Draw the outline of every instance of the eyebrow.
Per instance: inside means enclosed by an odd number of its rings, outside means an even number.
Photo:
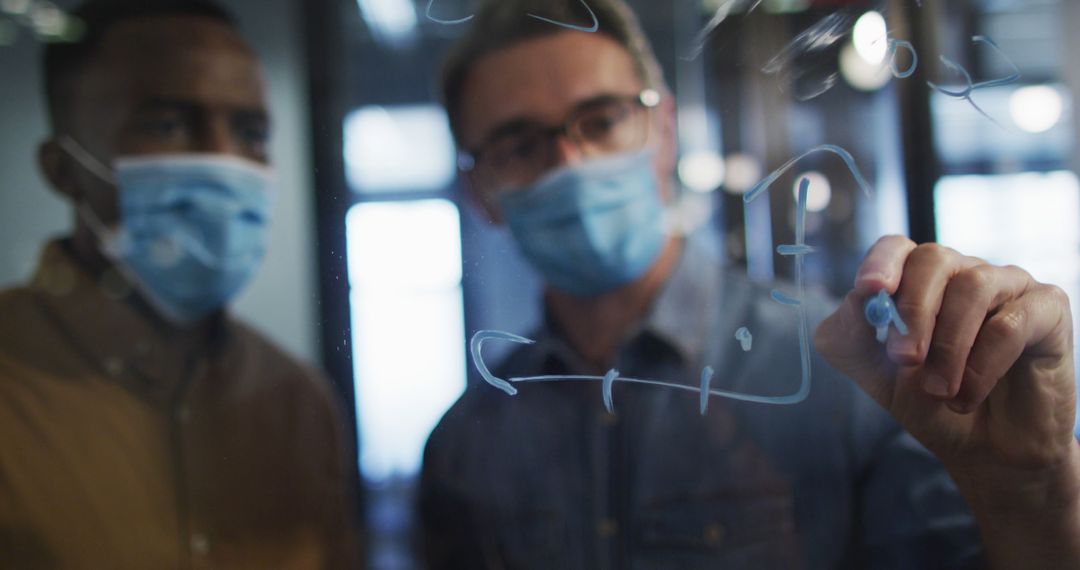
[[[188,114],[200,112],[208,106],[202,103],[188,100],[154,98],[142,102],[136,107],[136,112],[149,112],[172,111]],[[269,122],[269,113],[265,108],[257,107],[230,107],[229,112],[245,120],[255,120]]]
[[[488,145],[493,141],[505,136],[514,135],[531,128],[540,127],[540,122],[524,116],[516,116],[496,125],[481,141],[473,150],[474,151]],[[624,96],[616,93],[603,93],[576,103],[568,115],[571,115],[584,109],[614,100]]]

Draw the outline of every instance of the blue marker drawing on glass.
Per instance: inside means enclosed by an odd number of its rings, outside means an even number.
[[[476,331],[470,341],[470,351],[476,367],[486,382],[512,396],[519,392],[512,384],[523,383],[578,381],[594,381],[603,383],[608,376],[576,375],[550,375],[519,377],[504,379],[494,376],[483,361],[480,349],[486,340],[502,340],[524,344],[534,344],[535,341],[506,332],[490,330]],[[795,393],[783,396],[763,396],[710,388],[708,395],[753,403],[777,405],[793,405],[803,401],[808,397],[810,386],[809,365],[809,352],[805,356],[802,383]],[[618,382],[654,386],[699,393],[700,388],[686,385],[656,380],[619,377],[609,379],[609,385]]]
[[[817,252],[815,247],[807,245],[793,245],[787,244],[785,245],[781,245],[777,247],[777,252],[782,256],[787,256],[804,255]]]
[[[1021,79],[1021,74],[1020,70],[1001,48],[998,44],[988,37],[983,35],[977,35],[972,37],[972,42],[978,44],[980,43],[989,47],[999,54],[1009,66],[1013,69],[1012,73],[1002,78],[975,83],[971,88],[974,90],[991,87],[1002,86],[1017,82]]]
[[[831,14],[820,20],[799,34],[783,49],[761,68],[764,73],[774,75],[793,67],[794,60],[801,55],[823,51],[844,39],[852,27],[853,19],[850,14],[841,11]],[[807,101],[822,95],[833,87],[839,79],[839,72],[832,71],[805,92],[795,92],[794,97],[800,101]],[[793,84],[798,84],[797,80],[811,72],[806,66],[799,66],[791,73],[785,74]]]
[[[796,250],[805,247],[805,222],[808,192],[810,183],[809,179],[804,177],[799,181],[796,223],[796,242],[795,246],[784,245],[778,246],[778,251],[783,250],[787,251]],[[791,297],[776,289],[770,292],[772,299],[786,306],[801,307],[803,297],[802,293],[801,274],[804,253],[794,253],[796,260],[796,270],[800,280],[798,298]]]
[[[735,334],[735,339],[739,341],[741,347],[744,352],[749,352],[752,348],[752,343],[753,337],[747,327],[740,327]]]
[[[745,194],[743,200],[746,205],[754,200],[794,165],[810,155],[821,152],[827,152],[835,154],[841,158],[852,174],[856,182],[866,195],[870,196],[870,186],[858,168],[851,154],[841,147],[830,144],[824,144],[813,148],[799,156],[792,159],[766,177]],[[795,245],[801,246],[805,243],[799,243]]]
[[[934,82],[927,81],[928,86],[946,96],[966,101],[978,112],[992,122],[999,126],[1003,126],[973,101],[972,94],[978,89],[1008,85],[1019,80],[1021,76],[1019,68],[1015,64],[1001,49],[995,42],[986,36],[979,35],[972,37],[972,43],[986,45],[999,54],[1014,71],[1010,74],[1001,78],[979,82],[974,82],[969,72],[963,67],[944,55],[939,56],[944,67],[958,75],[963,79],[964,88],[957,90],[948,89]]]
[[[897,78],[904,79],[910,77],[916,72],[919,62],[918,54],[914,47],[910,42],[903,40],[896,40],[890,39],[888,46],[889,67],[892,74]],[[912,59],[908,69],[902,71],[898,69],[897,60],[897,54],[898,48],[903,48],[909,51]]]
[[[697,35],[694,41],[695,47],[691,54],[682,58],[685,61],[692,61],[701,55],[709,37],[727,18],[736,6],[742,2],[742,0],[723,0],[717,8],[710,20],[705,26]],[[752,4],[744,11],[747,15],[759,6],[763,0],[752,0]]]
[[[805,255],[813,251],[806,248],[805,235],[809,180],[803,177],[799,186],[795,236],[797,243],[784,249],[795,257],[795,280],[797,291],[797,297],[780,296],[795,302],[794,307],[798,315],[799,351],[801,370],[799,388],[792,394],[781,396],[765,396],[710,388],[714,370],[709,366],[703,367],[700,386],[696,387],[657,380],[619,377],[616,370],[609,371],[605,376],[583,375],[547,375],[500,378],[491,373],[482,358],[482,346],[488,340],[500,340],[523,344],[535,344],[533,340],[502,331],[484,330],[477,331],[470,340],[470,353],[477,369],[486,382],[513,397],[519,392],[512,384],[542,382],[588,381],[601,382],[605,406],[610,412],[614,409],[612,391],[613,383],[620,382],[653,386],[699,393],[701,400],[700,407],[702,414],[707,409],[707,397],[715,396],[744,402],[775,405],[793,405],[805,401],[809,394],[812,378],[809,335],[806,308],[801,301],[805,298],[803,269]],[[869,186],[858,170],[851,155],[845,150],[834,145],[822,145],[789,162],[768,177],[743,199],[746,205],[757,198],[785,171],[800,159],[814,152],[826,151],[834,153],[843,159],[862,188],[869,194]]]
[[[972,78],[967,70],[944,55],[940,55],[940,59],[943,65],[948,69],[956,73],[962,77],[966,85],[961,91],[953,91],[945,88],[936,83],[928,81],[927,84],[933,89],[947,96],[967,101],[977,112],[992,122],[1001,126],[997,121],[983,110],[971,97],[974,87]]]
[[[612,387],[615,380],[620,375],[617,369],[612,369],[602,378],[602,389],[604,406],[609,413],[614,414],[614,408],[612,392]]]
[[[889,325],[893,324],[901,335],[908,335],[908,328],[900,316],[892,299],[883,288],[876,296],[870,298],[865,302],[864,309],[865,318],[876,329],[876,339],[883,344],[887,339]]]
[[[456,25],[465,23],[473,19],[475,15],[471,14],[470,15],[459,19],[447,20],[436,18],[431,14],[432,7],[435,1],[436,0],[429,0],[426,11],[426,17],[430,20],[437,23],[447,25]]]
[[[592,20],[592,26],[579,26],[562,22],[530,13],[526,14],[529,17],[572,30],[592,33],[599,29],[599,21],[592,9],[585,0],[579,0],[588,12]],[[474,18],[476,14],[471,14],[462,18],[447,20],[434,17],[431,13],[435,0],[429,0],[426,10],[426,17],[430,20],[437,23],[447,25],[457,25],[466,23]]]
[[[592,25],[587,27],[574,25],[561,22],[555,20],[540,16],[531,13],[527,14],[530,17],[559,26],[573,30],[592,33],[597,31],[599,28],[599,23],[595,14],[585,0],[580,0],[592,19]]]
[[[797,307],[801,305],[801,301],[798,299],[790,296],[774,288],[770,293],[771,298],[778,303],[788,306]]]
[[[836,12],[820,20],[799,34],[783,49],[766,63],[762,71],[768,74],[773,74],[788,66],[799,54],[810,52],[819,51],[833,45],[843,39],[852,26],[852,19],[850,15],[843,12]]]
[[[703,417],[706,412],[709,400],[711,383],[714,373],[713,369],[707,365],[702,371],[700,382],[700,390],[699,403],[700,413]]]
[[[485,381],[512,396],[517,395],[517,390],[508,382],[496,377],[491,373],[481,357],[481,350],[484,342],[491,339],[503,340],[526,345],[535,344],[533,340],[509,333],[498,331],[479,331],[470,339],[470,350],[475,366]]]

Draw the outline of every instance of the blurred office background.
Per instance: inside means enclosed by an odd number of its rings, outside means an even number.
[[[803,175],[813,180],[807,239],[822,252],[807,259],[812,285],[842,295],[868,246],[882,234],[904,232],[918,241],[936,240],[993,262],[1019,264],[1044,281],[1062,286],[1080,307],[1080,190],[1073,92],[1080,90],[1080,40],[1070,30],[1080,23],[1080,3],[1062,0],[631,0],[655,46],[678,104],[681,151],[679,212],[688,226],[707,235],[733,264],[745,265],[755,278],[790,277],[791,266],[773,252],[793,237],[793,187]],[[493,227],[468,203],[456,178],[456,153],[435,88],[439,61],[462,28],[433,22],[468,16],[469,0],[222,0],[234,10],[265,64],[274,121],[273,159],[282,180],[268,261],[235,310],[292,353],[328,371],[354,421],[374,568],[419,568],[411,549],[411,495],[427,434],[474,376],[465,350],[472,331],[493,328],[526,335],[539,321],[539,286],[503,230]],[[45,241],[71,227],[70,208],[47,190],[35,167],[36,144],[47,133],[39,69],[40,43],[63,40],[68,1],[0,0],[0,288],[26,280]],[[767,196],[744,209],[741,194],[786,161],[826,142],[849,150],[874,191],[864,196],[844,163],[827,152],[809,155],[773,184]],[[839,39],[771,66],[767,64],[800,34],[826,19],[844,30]],[[940,58],[966,70],[978,86],[967,99],[929,88],[929,80],[954,93],[963,93],[962,75]],[[920,63],[909,78],[894,75],[912,68],[912,50]],[[492,346],[487,361],[497,360],[500,347]],[[731,10],[718,25],[717,10]]]

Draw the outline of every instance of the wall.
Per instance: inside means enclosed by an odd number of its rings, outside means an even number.
[[[307,83],[299,3],[288,0],[224,0],[238,14],[242,30],[260,54],[265,67],[274,126],[272,158],[277,170],[281,188],[276,202],[269,255],[258,277],[235,304],[235,312],[290,352],[307,361],[318,361],[318,307],[308,116]],[[64,234],[71,226],[69,206],[49,190],[34,164],[36,147],[47,131],[39,73],[39,45],[22,33],[14,46],[0,47],[0,161],[0,289],[25,281],[32,272],[42,245],[52,237]],[[72,7],[74,2],[57,2],[63,7]]]

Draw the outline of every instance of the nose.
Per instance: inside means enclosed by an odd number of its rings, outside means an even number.
[[[553,161],[552,168],[557,168],[565,166],[578,164],[583,161],[584,157],[581,149],[566,133],[562,133],[555,136],[553,140]]]
[[[210,116],[205,120],[202,136],[198,142],[198,152],[210,154],[223,154],[244,157],[244,150],[237,138],[231,123],[227,117],[219,116]]]

